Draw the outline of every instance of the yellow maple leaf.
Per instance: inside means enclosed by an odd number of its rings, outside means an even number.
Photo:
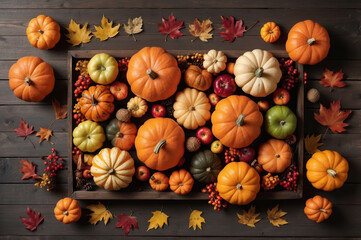
[[[36,134],[36,136],[40,137],[40,139],[39,143],[40,143],[45,140],[52,144],[53,145],[55,144],[50,141],[50,137],[54,135],[52,135],[52,130],[48,128],[44,128],[40,127],[40,132],[39,130]]]
[[[168,220],[167,222],[168,217],[164,212],[160,211],[151,212],[153,213],[153,216],[147,221],[150,223],[147,230],[148,232],[151,229],[157,229],[158,227],[163,228],[164,223],[165,224],[168,225]]]
[[[193,227],[193,230],[196,230],[197,227],[202,230],[202,223],[205,223],[205,220],[202,216],[201,218],[202,211],[194,210],[193,210],[189,217],[189,228]]]
[[[200,22],[196,17],[193,23],[189,25],[189,32],[195,37],[200,39],[201,41],[208,42],[208,38],[209,39],[213,37],[213,34],[208,33],[213,30],[212,21],[210,21],[210,19],[203,20],[200,24]],[[193,39],[192,42],[197,39]]]
[[[91,218],[89,219],[89,223],[94,224],[94,225],[98,223],[97,222],[104,220],[104,224],[106,225],[108,223],[109,219],[113,219],[113,215],[112,214],[103,204],[99,202],[98,204],[87,205],[89,206],[85,207],[89,209],[94,212],[90,214]]]
[[[68,39],[67,42],[71,44],[73,45],[71,46],[76,46],[82,43],[89,43],[92,37],[91,32],[92,31],[88,30],[87,31],[88,23],[85,23],[82,28],[80,28],[80,24],[77,24],[72,18],[71,20],[68,28],[66,28],[69,33],[65,35]]]
[[[320,141],[321,137],[321,134],[320,134],[316,136],[312,135],[311,136],[307,135],[305,139],[305,145],[306,151],[310,154],[312,154],[319,151],[321,151],[317,148],[323,145],[322,141],[321,143]]]
[[[267,216],[270,222],[273,226],[280,227],[280,225],[284,225],[288,223],[285,219],[281,218],[287,214],[287,212],[283,212],[280,208],[279,210],[279,206],[278,204],[271,210],[267,209]]]
[[[255,227],[255,224],[261,220],[256,218],[261,214],[255,212],[255,206],[251,206],[248,211],[243,210],[243,214],[238,214],[237,212],[238,219],[239,217],[238,223],[246,225],[250,227]]]
[[[134,41],[136,41],[134,34],[137,34],[143,31],[142,26],[143,26],[143,22],[142,17],[137,17],[139,18],[129,18],[128,21],[128,25],[126,24],[123,25],[123,27],[126,33],[133,36]]]
[[[119,32],[119,30],[120,24],[116,25],[117,26],[112,27],[113,23],[113,21],[109,22],[107,18],[103,15],[103,17],[101,21],[101,26],[94,26],[94,27],[96,31],[92,33],[96,36],[95,37],[100,39],[100,41],[103,41],[108,39],[108,38],[116,36]]]

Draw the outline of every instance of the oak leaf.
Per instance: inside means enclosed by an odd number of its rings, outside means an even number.
[[[30,218],[26,218],[20,217],[21,220],[28,230],[32,231],[36,230],[37,227],[44,219],[43,215],[42,217],[40,212],[39,211],[36,215],[35,212],[28,207],[27,208],[27,214],[29,217]]]
[[[37,174],[35,173],[36,171],[36,166],[32,164],[32,163],[27,160],[25,160],[21,159],[20,162],[22,166],[23,167],[18,170],[23,173],[21,180],[32,178],[33,180],[42,178]]]
[[[36,134],[36,136],[40,137],[39,143],[40,143],[45,140],[49,142],[49,143],[53,145],[55,144],[50,141],[50,137],[53,136],[52,132],[53,132],[52,130],[48,128],[44,128],[40,127],[40,132],[39,130]]]
[[[180,29],[184,28],[184,21],[176,21],[176,19],[172,13],[168,18],[168,20],[162,18],[162,23],[164,24],[158,24],[159,32],[160,32],[165,35],[165,41],[167,41],[168,34],[172,39],[174,39],[184,35],[180,30]]]
[[[238,223],[249,226],[250,227],[255,227],[255,224],[259,222],[262,219],[257,219],[257,218],[260,214],[261,213],[256,213],[255,208],[255,206],[251,206],[248,211],[243,210],[243,214],[238,214],[237,212],[238,219],[239,217]]]
[[[164,224],[168,225],[168,215],[161,211],[156,211],[151,213],[153,213],[153,216],[147,221],[150,223],[147,230],[148,232],[151,229],[157,229],[158,227],[163,228]]]
[[[72,18],[71,20],[68,28],[66,28],[69,33],[65,35],[68,39],[67,42],[71,44],[74,46],[80,45],[82,43],[89,43],[92,37],[91,32],[92,31],[88,30],[87,31],[88,23],[85,23],[82,28],[80,28],[80,24],[77,24]]]
[[[143,31],[142,27],[143,25],[143,21],[142,17],[138,17],[134,18],[129,18],[128,21],[128,25],[126,24],[123,25],[124,30],[127,34],[132,35],[132,36],[135,42],[136,40],[134,34],[137,34]]]
[[[247,29],[245,28],[247,27],[243,26],[243,21],[242,19],[235,22],[235,20],[233,16],[230,16],[229,18],[221,16],[221,17],[223,24],[221,28],[221,29],[225,29],[225,31],[218,33],[225,39],[222,41],[228,41],[233,42],[235,38],[242,37],[243,37],[244,33],[245,32],[246,32],[253,28],[259,21],[257,20],[252,26]]]
[[[104,224],[106,225],[108,223],[109,219],[113,219],[113,215],[112,214],[103,204],[99,202],[98,204],[93,204],[86,206],[86,208],[94,212],[89,215],[90,216],[92,217],[89,219],[89,223],[94,224],[94,225],[98,223],[97,222],[104,220]]]
[[[117,26],[112,27],[113,23],[113,21],[109,21],[103,14],[103,17],[101,21],[101,26],[94,26],[94,27],[96,31],[94,32],[93,33],[95,37],[100,39],[100,41],[103,41],[115,36],[119,33],[120,24],[116,25]]]
[[[190,41],[192,41],[192,42],[198,38],[202,41],[206,42],[213,37],[213,34],[209,33],[210,32],[213,30],[212,21],[210,21],[210,19],[203,20],[201,23],[197,18],[195,18],[193,24],[190,24],[189,26],[189,30],[190,34],[197,38]]]
[[[340,111],[341,106],[340,101],[339,99],[337,102],[333,102],[331,103],[329,108],[324,107],[321,103],[320,106],[319,114],[315,113],[314,112],[314,117],[317,122],[324,126],[325,126],[329,127],[332,131],[334,133],[340,133],[346,130],[344,127],[348,126],[349,124],[343,122],[349,115],[352,111],[351,110],[345,111]]]
[[[205,220],[201,215],[204,212],[197,210],[193,210],[190,215],[189,218],[189,228],[193,227],[193,230],[196,230],[197,227],[202,230],[202,223],[206,223]]]
[[[116,225],[116,228],[122,228],[123,232],[124,230],[125,235],[128,235],[129,232],[132,228],[133,227],[137,229],[139,229],[138,225],[138,221],[137,221],[136,217],[132,216],[128,216],[124,214],[119,214],[121,215],[117,216],[119,219]]]
[[[330,90],[331,92],[334,88],[335,87],[343,87],[347,85],[341,81],[343,78],[344,72],[343,74],[342,69],[335,73],[336,72],[331,71],[326,68],[324,72],[323,73],[324,78],[321,78],[320,83],[326,87],[331,87]]]
[[[59,101],[55,98],[53,98],[52,103],[52,105],[54,109],[56,117],[56,119],[63,119],[67,118],[67,105],[61,105]]]
[[[270,222],[273,226],[279,227],[288,223],[286,220],[281,217],[285,216],[287,213],[288,212],[284,212],[280,209],[278,204],[271,210],[267,209],[267,216]]]
[[[14,131],[16,131],[18,133],[17,137],[24,137],[25,140],[26,138],[26,137],[34,132],[34,127],[32,126],[29,127],[29,124],[27,123],[22,119],[20,123],[19,128],[15,128]]]
[[[310,154],[314,154],[316,152],[321,151],[317,148],[319,147],[323,145],[323,144],[324,143],[320,142],[321,138],[321,134],[314,136],[313,133],[310,137],[308,134],[305,138],[305,145],[306,151]]]

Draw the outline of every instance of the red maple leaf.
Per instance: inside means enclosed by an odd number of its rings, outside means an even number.
[[[163,18],[162,19],[163,26],[162,24],[158,24],[159,32],[166,35],[165,40],[166,42],[168,34],[172,39],[174,39],[184,35],[183,34],[181,31],[178,31],[183,28],[184,28],[184,21],[177,21],[172,12],[172,14],[168,17],[168,20],[167,20]]]
[[[333,73],[335,72],[328,70],[327,67],[323,73],[323,79],[322,77],[320,83],[326,87],[331,87],[330,90],[331,92],[334,88],[335,87],[343,87],[347,85],[341,81],[343,78],[344,73],[343,73],[341,68],[337,73]]]
[[[21,221],[23,222],[27,229],[31,230],[29,231],[34,231],[41,222],[43,221],[44,217],[41,217],[41,213],[39,211],[36,215],[35,212],[28,207],[27,208],[27,216],[28,214],[29,218],[24,218],[20,217]]]
[[[223,24],[221,28],[222,29],[226,29],[224,30],[226,31],[218,33],[225,39],[222,41],[228,41],[233,42],[235,38],[244,36],[244,32],[246,32],[253,28],[259,21],[258,20],[250,27],[246,30],[246,29],[243,25],[243,21],[242,19],[235,22],[235,20],[233,16],[230,16],[229,18],[221,16],[221,17]]]
[[[20,171],[20,172],[24,173],[24,174],[21,179],[22,180],[30,178],[34,179],[33,180],[41,178],[38,174],[34,173],[36,172],[36,166],[35,166],[30,162],[26,160],[22,160],[21,158],[20,162],[22,166],[23,167],[19,169]]]
[[[336,102],[332,102],[330,105],[330,108],[328,109],[321,104],[319,114],[315,113],[314,112],[314,117],[316,121],[322,125],[329,127],[332,131],[334,133],[340,133],[344,131],[345,131],[345,127],[349,125],[349,124],[343,122],[349,115],[352,111],[351,110],[347,111],[340,111],[341,106],[340,104],[340,100]]]
[[[17,137],[24,137],[25,140],[26,138],[26,137],[34,132],[33,127],[34,126],[30,126],[29,128],[29,124],[25,122],[24,122],[23,118],[20,123],[20,124],[19,128],[15,128],[14,131],[16,131],[18,133]]]
[[[128,216],[123,214],[119,214],[121,215],[117,216],[119,219],[116,225],[116,229],[117,228],[121,227],[125,234],[125,235],[129,235],[128,234],[132,227],[139,229],[138,224],[136,217],[132,216]]]

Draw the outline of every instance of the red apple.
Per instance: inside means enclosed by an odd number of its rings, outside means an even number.
[[[283,105],[287,104],[290,100],[290,93],[285,89],[280,88],[276,90],[273,95],[273,100],[276,105]]]
[[[152,113],[153,117],[157,118],[158,117],[165,117],[166,115],[166,108],[164,106],[157,104],[159,105],[154,105],[152,108]]]
[[[269,108],[270,107],[268,101],[264,100],[260,101],[258,101],[257,104],[261,112],[262,111],[267,111]]]
[[[224,74],[219,76],[214,80],[213,85],[214,92],[219,96],[223,97],[227,97],[231,95],[236,91],[236,87],[237,87],[234,79],[231,75],[227,74]]]
[[[211,105],[215,106],[220,100],[219,96],[217,94],[213,93],[208,96],[208,97]]]
[[[142,181],[147,181],[149,179],[150,175],[150,171],[147,167],[143,166],[140,166],[136,168],[135,172],[135,176],[137,180]]]
[[[200,143],[207,145],[205,144],[209,144],[211,143],[213,139],[213,135],[210,129],[206,127],[201,127],[203,128],[199,128],[196,133],[196,137],[202,142]]]
[[[246,162],[248,163],[252,162],[255,158],[255,152],[254,148],[250,147],[244,147],[246,148],[241,148],[240,151],[240,161]]]
[[[90,173],[90,168],[85,168],[87,169],[84,169],[82,174],[83,176],[83,178],[92,178],[91,171]]]

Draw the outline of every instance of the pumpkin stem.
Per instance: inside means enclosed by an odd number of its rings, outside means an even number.
[[[189,111],[194,111],[195,109],[195,107],[194,106],[190,106],[189,109]]]
[[[256,69],[254,73],[256,77],[261,77],[263,73],[264,69],[261,67],[260,67]]]
[[[207,167],[206,170],[206,172],[210,172],[211,171],[211,167]]]
[[[113,175],[115,172],[115,170],[113,168],[109,170],[108,173],[109,175]]]
[[[276,159],[277,158],[280,158],[280,155],[279,154],[275,154]]]
[[[182,183],[179,183],[180,188],[181,187],[185,185],[181,182]]]
[[[69,215],[69,212],[66,210],[62,213],[67,216]]]
[[[327,213],[328,212],[324,209],[322,208],[318,210],[321,212]]]
[[[243,126],[244,122],[245,115],[243,113],[237,118],[236,123],[236,124],[238,127]]]
[[[37,31],[41,34],[45,33],[40,29]]]
[[[284,126],[286,122],[283,120],[281,120],[280,123],[281,126]]]
[[[327,171],[326,172],[330,175],[335,178],[337,174],[337,172],[335,170],[331,169],[327,169]]]
[[[115,137],[118,138],[123,138],[124,134],[120,132],[117,132]]]
[[[100,68],[101,71],[105,71],[107,69],[102,65]]]
[[[214,59],[213,62],[215,64],[219,61],[216,59]]]
[[[242,188],[242,184],[240,183],[239,182],[236,186],[237,190],[243,189]]]
[[[158,154],[161,148],[166,144],[166,140],[164,139],[162,139],[162,140],[158,142],[153,152],[156,154]]]
[[[314,38],[311,38],[307,39],[307,43],[310,47],[311,46],[316,42],[316,39]]]
[[[273,34],[273,31],[271,30],[270,29],[269,34]]]
[[[146,70],[146,72],[151,79],[153,80],[157,78],[158,76],[158,74],[153,71],[153,70],[149,68],[149,69]]]
[[[97,102],[95,98],[94,99],[94,94],[91,94],[91,104],[92,106],[96,106],[97,104]]]
[[[30,77],[27,76],[24,81],[26,81],[24,82],[28,85],[26,86],[29,86],[31,85],[31,81]]]

